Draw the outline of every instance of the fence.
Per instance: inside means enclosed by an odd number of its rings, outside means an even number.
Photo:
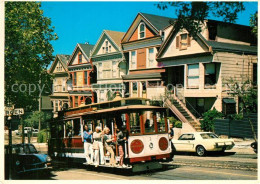
[[[227,135],[231,137],[248,138],[253,138],[253,135],[251,127],[247,117],[246,115],[243,120],[236,120],[222,119],[218,119],[214,121],[215,133],[219,135]],[[257,136],[258,137],[257,133],[258,131],[258,124],[257,119],[257,115],[256,113],[254,114],[250,114],[249,117],[253,124],[254,129]]]

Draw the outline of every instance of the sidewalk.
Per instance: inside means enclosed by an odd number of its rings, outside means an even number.
[[[234,138],[235,145],[233,149],[225,151],[228,152],[236,152],[236,154],[256,154],[251,147],[251,143],[255,141],[253,140],[246,140],[238,139]]]

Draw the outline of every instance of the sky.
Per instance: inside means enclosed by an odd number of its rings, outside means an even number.
[[[52,42],[54,49],[54,55],[59,54],[65,54],[72,55],[77,43],[87,43],[95,45],[103,30],[109,30],[126,32],[135,18],[138,12],[147,13],[151,14],[176,18],[173,7],[165,10],[161,10],[156,7],[156,1],[150,2],[138,2],[134,1],[130,2],[63,2],[52,2],[42,2],[42,6],[41,8],[44,12],[44,16],[51,18],[52,23],[59,38],[58,40]],[[257,2],[245,2],[246,10],[238,15],[237,24],[249,25],[250,15],[257,11]],[[217,20],[218,19],[210,17],[208,18]]]

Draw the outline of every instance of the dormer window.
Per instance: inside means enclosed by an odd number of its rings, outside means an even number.
[[[140,23],[139,28],[139,39],[145,38],[145,25],[142,21],[142,23]]]

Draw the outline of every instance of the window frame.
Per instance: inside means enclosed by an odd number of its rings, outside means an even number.
[[[155,55],[155,48],[154,47],[150,47],[150,48],[147,48],[147,54],[148,52],[147,57],[147,66],[150,68],[155,67],[155,60],[156,62]],[[150,52],[151,48],[153,51],[152,54],[151,58],[152,56],[152,60],[150,57]],[[152,61],[153,62],[150,61],[151,59]]]
[[[187,88],[194,89],[198,89],[200,84],[200,70],[199,72],[200,67],[199,64],[188,64],[187,67],[187,76],[186,74],[187,78],[186,76],[187,82]],[[189,75],[189,66],[193,66],[191,65],[198,65],[198,74],[196,75]],[[198,78],[198,86],[190,86],[189,83],[189,78],[194,78],[194,77]]]
[[[130,66],[130,70],[137,69],[137,52],[135,49],[134,51],[130,51],[130,64],[131,62]],[[135,53],[134,57],[135,59],[134,58],[135,64],[134,66],[133,64],[133,54],[131,53]]]
[[[205,63],[204,66],[204,84],[205,88],[207,86],[215,86],[217,83],[217,76],[216,67],[217,69],[216,63]],[[209,74],[205,73],[207,72],[207,65],[209,65],[210,64],[214,65],[214,73],[213,74]],[[214,84],[210,84],[206,83],[206,77],[209,77],[210,79],[210,76],[214,76],[215,83]]]
[[[83,60],[82,59],[82,53],[80,51],[78,54],[78,64],[82,64]]]
[[[144,39],[146,36],[146,26],[144,22],[142,22],[139,24],[138,31],[138,39]],[[142,24],[144,26],[144,30],[142,32],[141,29]],[[143,32],[143,37],[141,37],[141,35]]]

